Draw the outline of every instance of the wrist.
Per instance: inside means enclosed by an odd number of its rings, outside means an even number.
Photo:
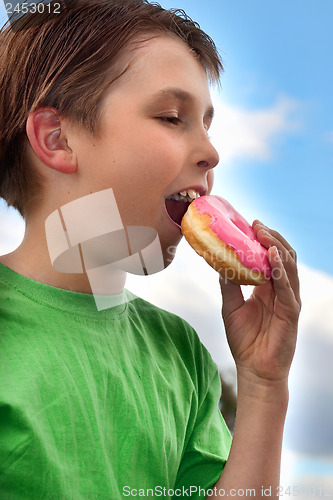
[[[288,377],[277,379],[267,379],[248,372],[237,369],[237,400],[244,399],[258,403],[274,405],[278,406],[280,410],[287,409],[289,398]]]

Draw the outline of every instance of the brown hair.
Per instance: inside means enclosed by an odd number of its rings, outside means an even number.
[[[55,107],[60,114],[86,127],[91,133],[95,133],[98,127],[102,101],[110,84],[121,75],[112,72],[128,45],[143,34],[172,34],[183,40],[199,59],[206,70],[210,81],[218,81],[223,67],[215,45],[211,38],[181,10],[165,10],[158,4],[142,0],[67,0],[59,14],[44,13],[26,14],[19,20],[19,29],[15,29],[15,23],[0,32],[0,196],[6,200],[8,205],[16,208],[24,216],[29,203],[36,196],[41,185],[41,179],[25,158],[26,133],[25,126],[28,115],[33,111],[43,106]]]

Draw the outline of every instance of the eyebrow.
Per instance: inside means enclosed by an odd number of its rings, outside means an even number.
[[[172,98],[184,103],[190,104],[195,102],[194,96],[190,93],[179,88],[173,87],[169,87],[161,90],[152,96],[153,100],[157,101],[161,99]],[[205,113],[205,118],[212,120],[214,116],[214,108],[211,104],[207,109]]]

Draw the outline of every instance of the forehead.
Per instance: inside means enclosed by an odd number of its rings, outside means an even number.
[[[151,35],[142,40],[138,40],[128,49],[124,55],[124,62],[127,69],[117,83],[117,87],[122,89],[135,90],[137,94],[149,96],[164,88],[178,88],[189,94],[195,98],[201,100],[206,107],[211,105],[209,86],[206,71],[202,64],[191,49],[180,39],[175,36],[169,35]]]

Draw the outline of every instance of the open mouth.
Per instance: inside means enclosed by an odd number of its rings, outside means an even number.
[[[188,207],[193,200],[200,196],[198,192],[193,189],[188,189],[188,190],[177,193],[170,196],[166,198],[165,204],[167,212],[171,220],[175,223],[180,227],[182,219],[186,212]]]

